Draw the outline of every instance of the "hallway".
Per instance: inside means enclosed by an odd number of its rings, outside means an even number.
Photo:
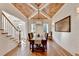
[[[73,3],[75,4],[69,3],[5,3],[7,4],[4,3],[0,4],[0,43],[1,41],[0,46],[0,55],[2,56],[6,55],[4,56],[71,56],[71,54],[74,55],[79,55],[79,26],[78,28],[79,22],[79,3],[77,4]],[[41,48],[41,49],[37,49],[38,51],[42,49],[45,48],[45,51],[47,47],[47,51],[45,52],[32,52],[35,46],[36,49],[37,47]],[[21,47],[17,47],[20,42],[21,38],[22,40]],[[33,48],[31,52],[30,45],[31,44],[32,44],[32,48]],[[48,40],[48,38],[52,39],[54,40]],[[32,43],[29,44],[29,41],[31,42],[32,40]],[[33,39],[28,41],[27,39]],[[45,42],[46,42],[46,44],[42,44]],[[45,40],[45,41],[42,40],[46,39]],[[32,35],[27,35],[30,34]],[[36,46],[33,45],[35,44]],[[37,42],[37,46],[36,44]],[[12,42],[14,43],[11,43]]]
[[[29,44],[27,40],[27,45],[24,41],[24,44],[22,41],[22,46],[20,47],[18,47],[13,50],[4,56],[71,56],[71,54],[66,51],[57,44],[56,43],[56,42],[48,40],[47,48],[47,52],[31,52],[30,48],[29,50]]]

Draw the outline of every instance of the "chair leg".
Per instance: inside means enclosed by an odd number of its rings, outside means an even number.
[[[43,53],[45,50],[45,48],[43,44]]]
[[[32,52],[34,52],[34,45],[32,43]]]
[[[31,48],[31,43],[30,45],[30,50]]]
[[[47,45],[45,45],[45,49],[47,52]]]

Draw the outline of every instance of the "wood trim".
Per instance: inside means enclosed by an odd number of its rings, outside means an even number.
[[[14,28],[17,32],[18,30],[12,23],[5,15],[3,12],[2,14],[7,20]]]

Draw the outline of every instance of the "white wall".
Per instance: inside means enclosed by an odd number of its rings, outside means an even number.
[[[64,4],[64,6],[53,16],[52,20],[53,26],[52,24],[53,28],[52,29],[53,33],[53,37],[56,42],[61,46],[67,50],[71,53],[73,54],[78,51],[79,51],[79,14],[76,13],[76,7],[78,6],[79,8],[79,4],[72,3],[74,4]],[[55,22],[56,22],[62,19],[67,16],[71,15],[69,16],[71,16],[71,32],[55,32],[55,28],[54,25],[55,27]]]
[[[20,18],[21,20],[26,21],[27,18],[14,6],[10,3],[0,3],[0,16],[2,11],[3,10],[15,16],[16,17]]]

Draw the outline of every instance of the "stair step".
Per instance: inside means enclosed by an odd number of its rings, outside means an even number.
[[[13,35],[8,35],[5,37],[11,37]]]
[[[0,29],[0,35],[3,31],[4,33],[4,29]]]
[[[4,30],[5,29],[0,29],[0,30]]]
[[[13,41],[16,41],[16,39],[13,39]]]
[[[14,39],[12,36],[10,39]]]
[[[1,34],[3,35],[0,34],[0,37],[4,39],[5,38],[9,40],[10,40],[10,37],[6,37],[7,33],[6,35]]]
[[[9,34],[7,32],[3,32],[2,34]]]
[[[0,56],[2,56],[6,54],[12,50],[16,47],[18,46],[18,42],[16,42],[16,40],[13,36],[12,38],[12,35],[10,35],[6,32],[4,32],[4,29],[0,29]],[[13,41],[14,39],[15,41]],[[10,39],[11,39],[11,40],[10,41]]]
[[[8,39],[10,39],[10,37],[6,37],[9,35],[7,34],[2,34],[1,32],[0,37]]]
[[[9,39],[15,42],[18,43],[18,40],[14,38],[11,38]]]
[[[11,40],[5,39],[1,39],[0,37],[0,55],[4,55],[13,49],[17,46],[18,46],[18,43],[15,42]],[[5,43],[5,44],[4,45],[4,43]]]
[[[14,39],[12,40],[17,43],[18,43],[18,40]]]

